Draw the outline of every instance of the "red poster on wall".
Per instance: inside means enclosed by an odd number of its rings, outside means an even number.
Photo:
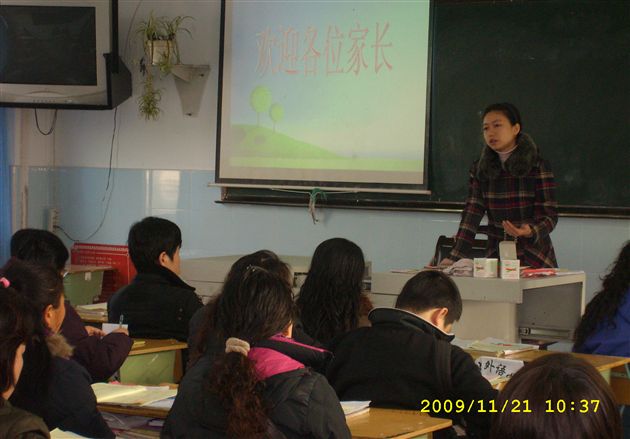
[[[89,243],[75,243],[71,249],[71,264],[81,265],[112,266],[114,270],[104,272],[102,290],[98,302],[106,302],[116,291],[130,282],[137,273],[129,256],[128,247],[124,245],[94,244]]]

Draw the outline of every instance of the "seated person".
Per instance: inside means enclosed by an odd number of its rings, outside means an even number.
[[[630,295],[630,241],[627,241],[621,250],[611,270],[603,279],[602,287],[588,304],[575,332],[575,342],[573,350],[582,353],[630,357]],[[630,406],[624,406],[622,420],[625,437],[630,437]]]
[[[97,409],[95,396],[91,386],[91,376],[80,364],[70,359],[73,350],[59,332],[65,313],[65,308],[62,277],[59,272],[49,266],[29,263],[12,258],[0,271],[0,277],[6,278],[14,289],[27,299],[36,314],[34,336],[26,347],[22,376],[11,398],[12,404],[39,416],[44,420],[50,430],[57,428],[92,438],[115,438],[113,434]]]
[[[354,243],[344,238],[333,238],[322,242],[316,248],[312,258],[308,274],[301,288],[296,302],[299,310],[299,319],[296,323],[297,328],[301,326],[304,332],[321,344],[326,345],[331,342],[334,338],[360,326],[368,326],[367,315],[373,307],[369,299],[362,291],[365,268],[365,263],[362,250]]]
[[[27,343],[32,338],[35,313],[26,300],[10,287],[10,282],[5,278],[0,278],[0,437],[10,439],[42,439],[50,437],[48,429],[42,419],[28,412],[12,406],[8,400],[12,394],[19,379],[23,366],[23,356]]]
[[[129,354],[132,344],[126,329],[117,329],[105,336],[100,329],[85,325],[73,307],[66,301],[65,306],[66,312],[60,332],[74,348],[72,358],[84,367],[91,375],[93,382],[105,381],[119,369]],[[34,263],[48,265],[63,273],[66,262],[69,256],[67,249],[59,237],[49,231],[36,229],[23,229],[16,232],[11,239],[11,256],[18,259]]]
[[[290,288],[292,284],[292,275],[289,265],[279,259],[275,253],[268,250],[260,250],[240,258],[230,268],[221,290],[233,290],[241,281],[247,269],[252,265],[260,267],[276,275],[282,279],[286,279],[287,284]],[[225,341],[217,339],[215,332],[211,329],[216,324],[214,316],[212,315],[213,305],[212,301],[197,311],[190,321],[188,345],[191,352],[191,360],[198,358],[207,351],[218,352],[223,351]],[[315,345],[315,341],[294,325],[292,338],[297,341],[309,345]],[[319,372],[324,372],[322,363],[322,369],[316,368]]]
[[[594,367],[583,360],[568,354],[550,354],[527,364],[512,376],[500,393],[496,404],[497,408],[505,405],[511,408],[493,414],[491,433],[491,439],[572,439],[576,438],[593,439],[622,439],[620,417],[610,388],[601,375]],[[518,401],[520,404],[521,412],[513,411]]]
[[[122,322],[128,324],[130,337],[161,339],[173,338],[183,342],[187,341],[189,320],[202,304],[194,289],[180,278],[180,249],[182,241],[180,228],[170,220],[154,217],[147,217],[131,226],[128,237],[128,246],[131,259],[138,273],[130,284],[119,290],[110,300],[108,306],[108,322],[117,323]]]
[[[351,438],[339,400],[324,377],[307,366],[322,354],[322,350],[298,343],[290,339],[294,309],[291,289],[286,279],[257,266],[248,266],[239,282],[226,284],[222,292],[212,304],[211,323],[202,326],[212,330],[223,343],[222,352],[208,352],[189,369],[179,387],[177,396],[162,431],[162,438],[323,438]]]
[[[433,271],[424,271],[417,274],[406,283],[397,299],[396,308],[374,308],[369,315],[372,326],[357,329],[350,332],[330,346],[335,356],[326,375],[341,400],[372,400],[372,406],[419,410],[422,400],[451,400],[454,406],[457,400],[463,400],[468,408],[473,401],[489,401],[495,399],[496,393],[480,372],[470,355],[458,347],[449,345],[454,336],[449,333],[454,321],[459,320],[462,310],[462,301],[456,285],[444,273]],[[490,426],[490,414],[473,411],[460,413],[430,412],[433,416],[452,419],[456,424],[464,425],[469,438],[487,438]],[[454,429],[435,433],[435,438],[455,436]]]
[[[588,304],[576,330],[576,338],[574,348],[575,352],[594,354],[630,357],[630,300],[627,300],[630,296],[630,241],[627,241],[621,251],[611,271],[604,277],[602,288]]]

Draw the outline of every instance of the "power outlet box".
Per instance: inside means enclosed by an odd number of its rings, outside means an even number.
[[[59,212],[57,208],[52,207],[48,209],[47,216],[47,225],[46,229],[51,232],[55,232],[54,231],[59,225]]]

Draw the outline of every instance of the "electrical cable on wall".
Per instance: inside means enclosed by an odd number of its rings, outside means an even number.
[[[118,106],[114,110],[113,127],[110,148],[110,152],[108,170],[107,181],[101,203],[105,202],[105,208],[102,216],[97,228],[84,239],[77,239],[73,237],[61,226],[56,226],[57,229],[63,233],[67,238],[74,242],[81,241],[86,241],[90,239],[100,231],[104,224],[110,205],[111,200],[115,186],[115,177],[112,180],[114,148],[114,143],[116,143],[116,165],[118,161],[118,154],[120,142],[120,137],[119,135],[121,123],[118,123],[117,118]],[[131,18],[125,38],[125,43],[122,55],[122,59],[124,60],[128,51],[131,31],[133,27],[137,13],[144,0],[139,0],[135,8]]]
[[[42,135],[47,136],[53,133],[54,130],[56,125],[57,117],[58,110],[56,109],[54,110],[53,119],[50,128],[45,133],[40,127],[37,110],[35,107],[34,111],[36,126],[38,130]]]
[[[311,216],[314,225],[315,224],[320,221],[317,217],[316,206],[318,196],[325,200],[327,199],[327,193],[322,190],[318,188],[314,188],[309,194],[308,210]]]

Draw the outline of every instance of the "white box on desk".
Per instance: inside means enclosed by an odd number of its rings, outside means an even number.
[[[494,258],[474,258],[474,264],[473,277],[490,278],[496,278],[498,275],[498,259]]]
[[[517,258],[516,260],[501,260],[500,277],[503,279],[519,279],[520,275],[520,262]]]

